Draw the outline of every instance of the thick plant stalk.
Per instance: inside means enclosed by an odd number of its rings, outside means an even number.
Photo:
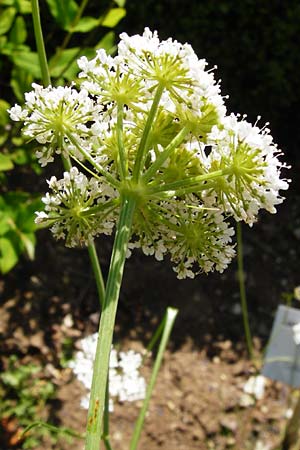
[[[99,331],[96,353],[94,364],[92,385],[87,424],[86,439],[86,445],[85,450],[99,450],[99,448],[102,432],[102,421],[105,402],[105,397],[110,353],[112,342],[115,319],[117,308],[120,289],[123,273],[128,243],[130,237],[132,221],[136,202],[133,197],[124,197],[122,200],[120,216],[114,243],[106,289],[105,301],[100,320]]]

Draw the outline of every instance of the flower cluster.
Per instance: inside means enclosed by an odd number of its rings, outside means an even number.
[[[102,233],[107,235],[111,234],[113,229],[116,218],[116,207],[113,201],[116,194],[111,187],[94,178],[89,179],[75,167],[72,167],[70,172],[64,172],[64,179],[58,180],[53,175],[48,183],[53,193],[46,193],[42,200],[45,205],[45,211],[37,213],[36,223],[42,223],[46,221],[53,226],[51,229],[54,235],[57,239],[66,238],[66,245],[71,247],[88,243],[88,238]]]
[[[288,181],[281,178],[281,170],[287,166],[279,160],[280,154],[267,128],[251,124],[243,117],[227,114],[221,90],[212,70],[206,70],[206,61],[197,57],[191,46],[169,39],[161,41],[156,33],[146,28],[143,35],[129,36],[123,32],[116,57],[109,56],[102,48],[91,61],[84,57],[78,60],[80,87],[41,87],[34,84],[32,93],[26,94],[24,108],[17,105],[10,110],[11,119],[24,121],[23,133],[30,139],[36,139],[42,146],[37,152],[42,165],[52,161],[55,153],[61,153],[85,169],[85,175],[74,167],[61,180],[51,179],[49,185],[52,192],[44,197],[45,211],[38,214],[37,221],[50,224],[56,237],[66,237],[67,245],[78,245],[101,233],[112,233],[123,198],[135,198],[135,209],[128,255],[136,246],[160,260],[169,255],[179,278],[191,277],[200,272],[223,271],[234,255],[233,230],[228,224],[228,218],[243,220],[251,225],[256,221],[258,212],[262,208],[274,213],[277,205],[284,200],[278,191],[288,189]]]
[[[130,350],[126,352],[119,352],[112,347],[110,356],[109,375],[110,411],[113,411],[113,400],[115,399],[121,402],[131,402],[144,399],[146,391],[146,384],[145,379],[141,376],[139,372],[142,361],[141,354]],[[92,382],[92,372],[97,342],[98,332],[81,340],[80,343],[82,350],[77,352],[74,359],[70,361],[69,366],[73,371],[79,381],[84,385],[86,389],[90,390]],[[87,409],[89,401],[89,394],[81,400],[81,406]]]

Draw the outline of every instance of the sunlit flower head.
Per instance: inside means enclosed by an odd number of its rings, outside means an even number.
[[[89,132],[88,124],[97,117],[101,108],[94,103],[85,89],[78,91],[70,87],[60,87],[55,88],[50,86],[46,88],[33,83],[33,91],[25,94],[25,106],[22,110],[18,104],[11,108],[9,112],[12,120],[19,121],[24,121],[23,134],[27,139],[34,139],[40,144],[45,146],[39,150],[38,156],[42,167],[53,160],[53,153],[66,153],[66,148],[69,144],[68,134],[82,138],[88,136]]]
[[[84,174],[80,173],[76,167],[72,167],[70,172],[65,172],[63,179],[58,180],[53,176],[48,183],[52,192],[45,195],[42,200],[45,205],[45,210],[37,214],[36,223],[41,223],[45,222],[52,225],[52,232],[57,239],[61,238],[66,239],[66,246],[86,245],[92,237],[102,233],[107,234],[111,234],[114,226],[115,218],[115,211],[116,207],[112,201],[115,195],[113,189],[100,182],[95,178],[88,179]]]
[[[214,127],[208,138],[208,142],[213,147],[208,158],[210,171],[224,170],[224,175],[208,183],[211,188],[211,192],[215,192],[217,200],[221,204],[224,211],[233,214],[236,220],[244,220],[251,225],[256,220],[258,211],[263,208],[272,213],[276,212],[275,206],[282,203],[283,199],[278,191],[288,189],[288,180],[281,179],[281,169],[288,167],[278,159],[280,154],[267,128],[260,129],[257,125],[253,126],[245,120],[241,120],[232,114],[224,119],[222,129]]]

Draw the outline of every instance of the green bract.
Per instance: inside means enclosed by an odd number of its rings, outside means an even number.
[[[81,83],[79,87],[41,87],[33,84],[34,90],[26,95],[26,103],[23,109],[17,105],[10,110],[11,119],[24,121],[23,134],[30,139],[35,139],[44,146],[37,153],[43,165],[53,160],[54,153],[61,153],[72,158],[78,166],[65,173],[62,180],[51,179],[49,183],[52,192],[44,197],[45,211],[38,214],[37,221],[51,224],[55,237],[67,239],[67,246],[87,244],[90,238],[101,233],[111,233],[117,220],[122,202],[131,198],[135,204],[129,250],[138,247],[160,260],[168,254],[179,278],[192,277],[202,271],[224,271],[234,254],[232,242],[233,230],[224,219],[230,216],[253,224],[261,207],[275,213],[275,206],[283,201],[278,190],[288,189],[288,182],[279,176],[283,165],[278,158],[278,151],[267,128],[261,129],[234,115],[227,115],[219,84],[215,82],[213,72],[205,70],[206,62],[198,59],[190,45],[171,40],[160,41],[156,32],[145,29],[144,34],[130,37],[122,33],[117,56],[113,58],[100,49],[92,61],[83,56],[79,61]],[[85,175],[79,172],[79,167],[85,171]]]

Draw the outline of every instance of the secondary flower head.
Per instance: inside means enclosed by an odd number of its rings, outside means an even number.
[[[33,91],[25,94],[25,106],[22,110],[18,104],[12,107],[9,112],[12,120],[19,121],[24,121],[23,133],[26,138],[35,139],[40,144],[44,144],[38,155],[41,165],[44,166],[49,162],[53,162],[53,153],[66,153],[69,143],[68,134],[82,139],[89,135],[88,123],[95,120],[100,110],[100,106],[96,106],[85,89],[78,91],[70,87],[61,87],[53,88],[51,85],[43,89],[41,85],[33,84]]]
[[[283,199],[278,191],[288,189],[288,181],[280,178],[281,170],[287,166],[278,159],[279,152],[267,128],[260,129],[257,125],[253,126],[245,120],[241,120],[232,114],[224,119],[221,129],[214,127],[208,138],[208,142],[213,147],[208,159],[209,171],[224,171],[224,177],[216,179],[210,183],[211,187],[210,192],[215,194],[225,211],[233,214],[236,220],[244,220],[251,225],[256,220],[258,211],[263,208],[272,213],[276,212],[276,205],[282,203]]]
[[[102,233],[107,234],[111,234],[114,226],[115,218],[115,206],[112,200],[116,194],[112,188],[100,182],[95,178],[88,179],[84,174],[80,173],[76,167],[72,167],[70,172],[65,172],[63,179],[58,180],[53,176],[48,183],[52,192],[45,195],[42,200],[45,205],[45,211],[37,213],[36,223],[47,223],[52,224],[52,232],[57,239],[66,238],[66,246],[72,246],[87,244],[90,238]]]

